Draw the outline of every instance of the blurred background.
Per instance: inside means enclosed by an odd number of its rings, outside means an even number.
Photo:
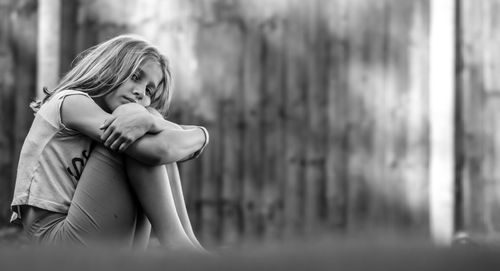
[[[201,158],[180,165],[186,202],[195,231],[202,243],[218,246],[324,236],[354,236],[367,233],[391,235],[417,236],[424,240],[431,240],[431,191],[430,164],[432,157],[430,129],[433,120],[429,105],[430,9],[432,0],[208,0],[196,1],[166,0],[84,0],[60,1],[59,9],[45,9],[41,15],[38,0],[0,0],[0,228],[9,228],[10,207],[19,152],[33,118],[29,103],[40,91],[40,83],[52,88],[50,79],[38,78],[42,73],[59,77],[69,70],[75,55],[89,47],[121,33],[137,33],[148,39],[170,58],[174,70],[175,90],[170,120],[178,123],[203,125],[210,131],[211,141]],[[451,217],[453,233],[462,230],[493,237],[500,231],[500,172],[496,155],[500,153],[500,78],[495,74],[500,67],[500,35],[495,32],[500,23],[495,15],[500,9],[499,0],[457,0],[454,12],[456,31],[454,81],[456,85],[453,103],[454,158]],[[42,34],[58,42],[56,62],[43,66],[38,62]],[[41,18],[56,18],[62,28],[57,31],[39,28]]]

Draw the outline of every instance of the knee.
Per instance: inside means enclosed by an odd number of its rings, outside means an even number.
[[[129,157],[125,155],[123,159],[124,161],[126,171],[128,176],[131,181],[149,179],[156,178],[164,175],[165,171],[165,166],[161,165],[162,166],[153,166],[145,164],[135,159]]]

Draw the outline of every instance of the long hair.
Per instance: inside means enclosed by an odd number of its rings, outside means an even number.
[[[90,48],[79,55],[75,60],[76,64],[61,80],[57,86],[52,90],[44,88],[45,96],[43,99],[33,102],[30,106],[35,112],[57,92],[68,89],[81,91],[86,93],[93,97],[101,97],[115,90],[134,74],[135,71],[139,68],[147,61],[154,61],[158,63],[162,71],[162,79],[151,98],[151,106],[158,110],[162,115],[166,116],[170,105],[172,94],[172,77],[168,61],[166,57],[160,53],[158,49],[138,36],[128,35],[121,35]]]

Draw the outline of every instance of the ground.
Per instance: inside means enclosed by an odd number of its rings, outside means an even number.
[[[7,227],[3,228],[0,228],[0,246],[16,246],[16,247],[25,245],[26,243],[21,234],[21,229],[16,227]]]
[[[125,271],[132,270],[250,270],[296,271],[301,270],[379,270],[383,271],[400,270],[500,270],[500,249],[493,247],[437,247],[427,242],[416,241],[409,238],[370,238],[352,237],[345,239],[306,240],[268,244],[255,244],[222,251],[211,251],[212,255],[182,254],[158,248],[149,249],[145,251],[119,250],[103,247],[90,249],[86,248],[36,247],[27,245],[20,237],[18,229],[14,228],[0,229],[0,270],[121,270]]]

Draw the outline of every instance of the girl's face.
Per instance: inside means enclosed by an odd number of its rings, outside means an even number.
[[[110,113],[113,111],[120,105],[128,103],[137,103],[146,107],[150,105],[152,95],[153,95],[162,79],[162,72],[158,63],[150,60],[143,65],[128,79],[117,89],[115,91],[111,92],[103,97],[104,103]]]

